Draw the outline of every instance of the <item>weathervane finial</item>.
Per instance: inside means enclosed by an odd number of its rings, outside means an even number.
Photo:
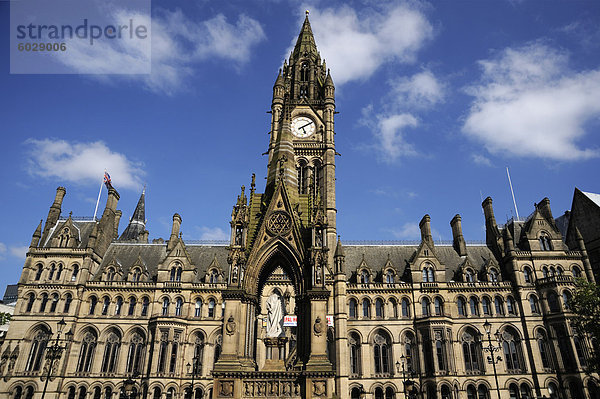
[[[305,12],[307,17],[308,17],[309,13],[309,12],[308,8]]]

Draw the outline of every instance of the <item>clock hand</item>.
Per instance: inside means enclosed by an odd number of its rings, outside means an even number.
[[[303,128],[310,125],[314,122],[310,122],[306,124],[303,126],[299,128],[303,129],[305,129]]]

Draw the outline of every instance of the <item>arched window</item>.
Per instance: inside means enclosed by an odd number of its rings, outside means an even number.
[[[461,297],[460,296],[457,300],[458,314],[460,316],[466,316],[466,309],[464,299]]]
[[[73,266],[73,270],[71,278],[71,281],[74,282],[78,279],[77,278],[79,270],[79,266],[76,264],[74,265]]]
[[[532,274],[531,270],[527,265],[523,270],[524,279],[526,283],[531,283],[532,281]]]
[[[360,399],[361,397],[361,391],[359,388],[354,387],[351,391],[351,399]]]
[[[363,284],[367,284],[370,282],[369,275],[368,271],[366,270],[362,270],[361,273],[361,281],[359,281]]]
[[[578,336],[574,336],[573,339],[574,344],[578,359],[580,364],[583,369],[587,366],[587,362],[586,355],[584,350],[583,343],[579,338]]]
[[[443,385],[441,388],[440,392],[441,394],[441,399],[451,399],[451,394],[450,389],[447,385]]]
[[[402,317],[410,317],[410,308],[408,299],[404,298],[403,298],[401,302],[402,313]]]
[[[557,294],[553,291],[550,291],[547,295],[547,299],[548,305],[550,312],[558,312],[560,311],[560,307]]]
[[[65,298],[65,302],[63,310],[63,313],[67,313],[69,312],[73,297],[71,297],[73,296],[69,293],[68,292]]]
[[[103,299],[102,313],[100,314],[104,315],[107,315],[110,304],[110,298],[107,296],[106,295]]]
[[[149,305],[149,298],[147,297],[145,297],[142,299],[142,303],[141,316],[147,316]]]
[[[215,363],[219,360],[222,348],[222,336],[220,335],[216,338],[215,342],[214,357],[214,363]]]
[[[393,271],[394,270],[388,269],[386,273],[386,283],[390,284],[394,283],[394,279],[395,275]]]
[[[159,349],[158,363],[157,372],[160,373],[165,373],[167,355],[169,343],[168,338],[168,331],[162,331],[160,340]]]
[[[542,366],[546,369],[550,369],[551,367],[548,346],[548,342],[545,334],[541,333],[538,333],[537,338],[537,342],[540,355],[542,363]]]
[[[42,300],[40,306],[40,313],[46,312],[45,311],[48,301],[48,295],[47,293],[43,293],[42,296]]]
[[[130,297],[129,302],[128,312],[128,316],[132,316],[135,314],[135,310],[136,304],[137,302],[135,297]]]
[[[170,281],[173,282],[175,281],[176,275],[176,267],[172,267],[170,273]]]
[[[485,297],[483,297],[481,302],[482,306],[483,314],[488,316],[491,315],[491,304],[489,298]]]
[[[367,299],[363,299],[362,303],[363,313],[363,317],[365,318],[369,318],[370,316],[370,301]]]
[[[522,371],[523,364],[522,359],[521,345],[520,340],[518,336],[513,330],[507,329],[502,335],[503,340],[502,343],[503,346],[505,363],[508,371],[511,372]]]
[[[385,391],[385,399],[394,399],[394,392],[393,388],[389,387],[387,387]],[[450,399],[449,397],[448,399]]]
[[[384,399],[384,395],[383,390],[381,387],[376,387],[374,393],[374,398],[377,399]]]
[[[517,310],[515,302],[513,297],[512,296],[508,296],[506,300],[507,313],[511,315],[515,315],[517,314]]]
[[[166,298],[163,298],[162,311],[162,316],[168,316],[169,314],[169,309],[170,301],[168,297],[164,297]]]
[[[490,269],[489,270],[488,277],[490,282],[498,282],[498,272],[496,269],[492,268]]]
[[[59,281],[62,275],[63,267],[63,266],[64,265],[60,264],[59,263],[56,276],[56,280]]]
[[[101,397],[102,391],[101,393],[101,388],[98,386],[94,388],[94,390],[93,399],[102,399]]]
[[[196,317],[201,317],[202,305],[202,301],[199,299],[197,299],[195,304],[195,308],[194,315]]]
[[[159,387],[155,387],[153,393],[153,399],[161,399],[162,395],[161,389]]]
[[[166,395],[166,399],[175,399],[176,391],[175,393],[175,388],[172,387],[168,389]]]
[[[436,353],[436,357],[438,366],[438,370],[446,370],[446,352],[445,343],[440,336],[435,342]]]
[[[489,399],[489,393],[488,389],[485,385],[481,384],[480,384],[477,391],[478,393],[478,399]]]
[[[557,276],[562,276],[564,273],[564,271],[562,267],[558,265],[556,270]]]
[[[473,270],[469,269],[466,269],[465,274],[465,281],[470,283],[474,282],[474,277]]]
[[[218,283],[218,279],[219,275],[217,270],[216,269],[212,269],[210,275],[210,282],[211,284],[215,284]]]
[[[175,315],[176,316],[181,316],[182,308],[183,304],[183,300],[181,298],[177,298],[176,302]]]
[[[558,388],[556,384],[552,382],[551,381],[548,385],[548,392],[550,396],[551,399],[557,399],[558,397]]]
[[[43,270],[43,265],[38,263],[35,277],[35,281],[39,281],[41,278],[41,277]]]
[[[542,269],[542,273],[544,278],[547,278],[549,275],[549,271],[547,267],[545,265]]]
[[[410,374],[415,373],[418,369],[418,363],[416,342],[413,333],[407,333],[404,338],[404,353],[406,364],[406,371]]]
[[[138,373],[142,371],[142,363],[144,352],[145,343],[144,342],[144,336],[140,332],[136,331],[132,336],[130,341],[128,353],[127,358],[126,367],[127,373]]]
[[[494,301],[495,305],[495,311],[497,315],[503,315],[505,314],[504,309],[504,303],[503,299],[499,296],[496,296]]]
[[[475,297],[471,297],[469,300],[470,314],[473,316],[479,316],[479,308],[478,299]]]
[[[41,367],[48,341],[50,335],[48,331],[42,328],[37,331],[34,336],[32,342],[30,351],[25,369],[25,371],[39,371]]]
[[[572,271],[573,277],[576,278],[580,278],[582,277],[582,273],[580,268],[577,266],[573,266]]]
[[[357,309],[358,305],[355,299],[350,299],[348,305],[349,318],[353,319],[357,318]]]
[[[96,296],[91,296],[90,299],[89,315],[94,315],[96,306],[97,306],[97,302],[98,300]]]
[[[430,315],[430,302],[429,298],[425,297],[421,300],[422,310],[422,316],[425,317]]]
[[[50,308],[50,313],[52,313],[56,312],[57,307],[59,300],[59,295],[56,293],[55,292],[52,296],[52,300]]]
[[[556,275],[556,271],[555,267],[551,265],[549,270],[549,274],[550,276],[554,276]]]
[[[115,313],[116,316],[119,316],[121,313],[123,305],[123,298],[119,296],[116,300]]]
[[[435,315],[438,316],[442,316],[443,314],[443,303],[440,297],[435,297],[434,301],[434,305]]]
[[[133,271],[132,277],[132,281],[135,282],[139,282],[141,279],[141,269],[136,267]]]
[[[427,266],[423,268],[423,273],[422,271],[423,278],[423,282],[434,282],[435,280],[434,271],[433,267],[429,264],[427,264]]]
[[[509,389],[509,395],[510,399],[519,399],[519,393],[518,386],[515,384],[510,384]]]
[[[176,275],[175,279],[178,283],[179,282],[181,281],[182,273],[182,267],[177,267]]]
[[[468,385],[467,388],[467,398],[470,399],[477,399],[477,395],[475,386],[473,385]]]
[[[49,270],[48,280],[53,280],[54,276],[54,275],[56,268],[55,264],[51,264],[50,271]]]
[[[83,372],[87,373],[91,371],[91,367],[97,344],[97,336],[93,330],[88,330],[84,335],[82,340],[80,352],[77,367],[77,372]]]
[[[115,276],[115,270],[113,267],[109,267],[107,270],[106,278],[107,279],[105,280],[110,282],[114,280]]]
[[[120,347],[121,342],[120,337],[115,331],[111,331],[108,336],[106,340],[104,353],[101,371],[107,373],[112,373],[116,372],[116,362],[118,355]]]
[[[307,62],[303,62],[300,69],[300,81],[305,82],[309,81],[309,66]]]
[[[570,292],[566,290],[565,290],[562,295],[563,301],[563,308],[566,310],[570,309],[570,305],[569,304],[571,300],[572,296]]]
[[[33,399],[34,395],[34,387],[32,386],[28,386],[25,390],[25,399]]]
[[[215,316],[215,308],[216,304],[215,300],[211,298],[208,303],[208,318],[214,318]]]
[[[552,246],[550,236],[545,232],[541,232],[539,238],[540,250],[544,251],[548,251],[552,250]]]
[[[536,296],[535,295],[531,295],[529,298],[530,305],[530,309],[533,314],[538,314],[540,313],[539,302]]]
[[[194,346],[194,358],[193,356],[195,367],[195,371],[197,375],[202,375],[202,365],[204,349],[205,344],[204,341],[204,336],[199,332],[196,336]]]
[[[384,316],[384,306],[383,301],[379,298],[377,298],[375,302],[376,317],[379,318],[383,318]]]
[[[352,332],[349,336],[348,343],[349,343],[350,367],[350,374],[354,376],[359,376],[361,373],[361,345],[360,338],[357,333]]]
[[[28,300],[26,308],[26,312],[31,312],[34,304],[35,302],[35,295],[34,293],[30,293],[28,296]]]
[[[374,352],[375,374],[386,374],[390,372],[391,346],[391,341],[386,333],[380,330],[374,336]]]
[[[22,399],[22,392],[23,390],[21,386],[17,386],[14,391],[12,398],[13,399]]]
[[[463,356],[467,373],[478,373],[483,371],[482,352],[482,348],[480,340],[480,334],[476,331],[472,329],[467,329],[462,337],[462,342]]]

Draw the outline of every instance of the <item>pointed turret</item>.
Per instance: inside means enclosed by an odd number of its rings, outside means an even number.
[[[292,54],[292,57],[296,59],[303,55],[303,54],[307,53],[316,57],[319,57],[318,51],[312,31],[308,16],[309,14],[307,9],[305,19]]]
[[[31,244],[30,242],[30,247],[37,247],[39,244],[41,236],[42,226],[42,221],[44,220],[40,220],[40,222],[35,231],[32,237]]]
[[[128,225],[120,237],[118,241],[138,241],[143,240],[145,231],[145,187],[136,206]]]

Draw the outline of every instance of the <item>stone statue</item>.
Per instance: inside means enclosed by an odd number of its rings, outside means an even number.
[[[268,313],[267,324],[267,337],[279,337],[282,332],[281,324],[282,318],[282,306],[280,297],[277,293],[273,293],[267,300],[267,309]]]

